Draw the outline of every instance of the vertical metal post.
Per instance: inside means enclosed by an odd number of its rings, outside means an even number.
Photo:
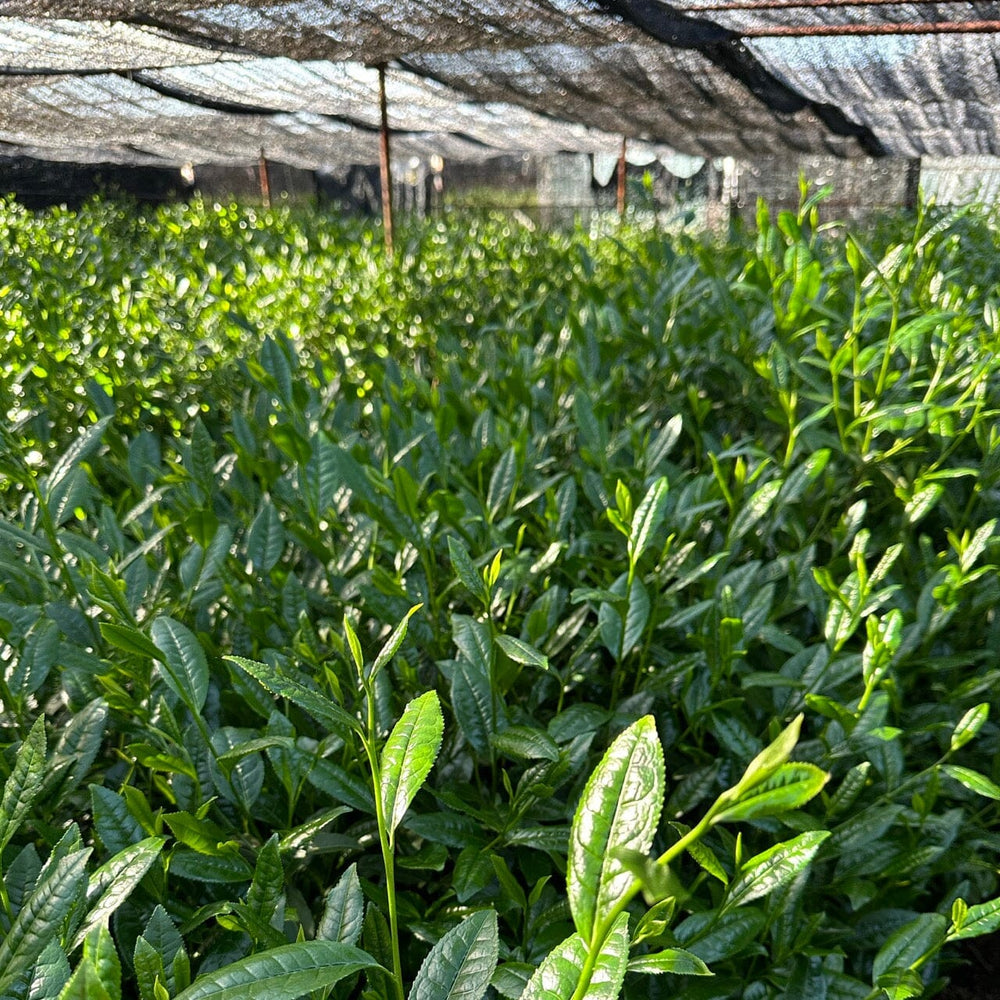
[[[906,165],[905,190],[904,198],[906,210],[914,211],[918,206],[921,166],[921,157],[907,158]]]
[[[271,197],[269,171],[264,149],[263,146],[260,150],[258,170],[259,168],[259,180],[262,199],[265,207],[270,209],[271,205]]]
[[[622,138],[617,168],[617,210],[619,218],[623,218],[625,213],[626,205],[626,175],[627,165],[626,161],[627,139],[624,135]]]
[[[380,181],[385,249],[390,259],[393,254],[393,224],[390,149],[385,78],[385,64],[378,66],[378,77],[380,116]]]

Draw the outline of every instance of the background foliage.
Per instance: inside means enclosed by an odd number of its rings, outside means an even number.
[[[571,822],[588,779],[616,735],[652,715],[664,765],[662,819],[638,849],[666,856],[794,716],[803,713],[796,782],[822,771],[824,790],[714,826],[662,871],[635,957],[668,948],[694,959],[662,976],[625,975],[626,997],[907,997],[938,988],[952,941],[1000,924],[997,890],[998,730],[988,716],[997,686],[998,329],[995,220],[975,211],[886,219],[859,235],[821,226],[808,199],[799,213],[759,214],[757,232],[726,241],[642,231],[538,233],[498,219],[434,221],[411,230],[391,267],[365,223],[300,212],[197,204],[154,212],[95,202],[78,214],[0,209],[4,434],[0,463],[0,732],[2,877],[0,996],[72,997],[94,980],[112,996],[200,996],[190,979],[256,955],[230,986],[260,978],[275,949],[308,940],[304,960],[340,971],[314,988],[338,996],[393,996],[393,978],[363,967],[373,959],[416,986],[432,944],[439,962],[462,944],[497,950],[491,989],[512,998],[581,919],[566,884]],[[442,707],[440,751],[404,797],[408,745],[395,727],[432,690]],[[779,842],[811,845],[790,874],[748,893],[748,866]],[[391,661],[365,668],[418,603]]]

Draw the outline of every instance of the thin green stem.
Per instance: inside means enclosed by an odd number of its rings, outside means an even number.
[[[375,750],[377,735],[376,728],[374,691],[366,679],[362,678],[367,702],[367,735],[362,741],[371,773],[378,833],[386,880],[386,890],[393,965],[393,979],[398,1000],[404,1000],[405,994],[402,978],[401,956],[399,947],[398,916],[394,877],[394,847],[392,835],[388,832],[382,805],[381,788],[381,770]]]
[[[570,1000],[584,1000],[599,958],[608,934],[619,916],[641,890],[641,880],[634,878],[629,888],[604,919],[596,923],[588,947],[588,953],[575,992]],[[725,806],[728,802],[727,796],[730,792],[724,792],[716,800],[697,825],[664,852],[656,861],[656,865],[667,865],[704,834],[711,825],[714,818]]]

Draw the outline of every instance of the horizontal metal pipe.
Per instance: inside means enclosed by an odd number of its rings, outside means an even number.
[[[694,14],[710,12],[737,11],[779,10],[800,8],[837,9],[843,7],[898,6],[910,5],[914,0],[711,0],[705,4],[679,6],[672,9],[680,12]],[[969,5],[970,0],[935,0],[935,6],[945,6],[953,4]]]
[[[990,34],[1000,32],[1000,20],[970,20],[950,22],[913,22],[866,24],[767,25],[757,28],[735,29],[734,33],[739,37],[746,39],[776,37],[831,37],[854,36],[891,36],[953,34]]]

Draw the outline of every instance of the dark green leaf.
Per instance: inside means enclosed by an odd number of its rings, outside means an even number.
[[[242,960],[197,978],[190,987],[176,996],[174,1000],[249,1000],[295,1000],[314,990],[324,989],[357,972],[371,968],[377,964],[371,956],[357,948],[340,942],[313,940],[277,947]]]
[[[160,617],[153,622],[150,631],[153,642],[160,652],[158,658],[162,668],[162,677],[167,685],[196,716],[200,713],[204,705],[208,690],[209,674],[207,660],[204,652],[196,637],[182,624],[169,617]]]
[[[522,726],[513,726],[493,736],[492,743],[497,750],[507,756],[524,760],[541,759],[552,761],[559,761],[559,749],[556,743],[545,731]]]
[[[478,1000],[485,994],[497,964],[499,943],[496,912],[485,910],[472,914],[444,935],[435,945],[422,964],[409,993],[409,1000]]]
[[[0,945],[0,996],[29,971],[52,937],[53,929],[58,927],[83,895],[87,879],[85,866],[91,850],[87,848],[68,853],[54,864],[50,862],[32,893],[25,902]]]
[[[919,961],[932,955],[944,942],[948,926],[948,918],[936,913],[922,914],[892,934],[875,956],[873,963],[873,981],[877,981],[882,976],[895,970],[906,970],[912,968]]]
[[[46,766],[46,742],[44,716],[39,715],[17,752],[12,772],[4,783],[3,796],[0,802],[0,853],[9,842],[29,812],[36,797],[41,789],[41,785]]]
[[[315,935],[318,939],[337,941],[352,945],[356,944],[361,935],[364,916],[364,899],[355,864],[352,864],[344,873],[335,887],[327,893],[324,910]]]
[[[448,536],[448,545],[450,560],[458,578],[470,593],[485,606],[489,600],[489,593],[483,578],[476,568],[464,544],[456,538]]]
[[[504,635],[499,635],[496,640],[498,645],[510,659],[522,665],[539,667],[545,671],[549,668],[548,658],[531,645],[515,637]]]
[[[337,704],[317,691],[310,688],[301,680],[282,668],[240,657],[226,656],[227,660],[233,662],[275,695],[289,699],[329,728],[331,732],[348,741],[356,734],[362,731],[358,721]]]

